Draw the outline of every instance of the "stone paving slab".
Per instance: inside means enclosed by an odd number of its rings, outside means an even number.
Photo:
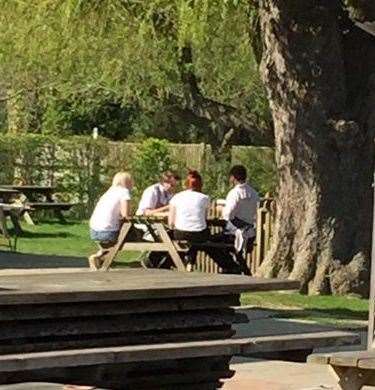
[[[251,360],[243,358],[236,358],[237,362],[230,367],[236,371],[234,377],[227,381],[222,390],[338,390],[335,379],[327,366],[321,365],[302,363],[294,363],[279,361],[273,361]],[[374,390],[375,387],[365,387],[361,390]]]

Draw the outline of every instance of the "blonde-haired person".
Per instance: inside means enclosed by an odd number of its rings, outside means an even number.
[[[99,243],[100,249],[95,255],[90,256],[89,260],[91,269],[97,269],[100,265],[100,259],[105,253],[104,248],[113,245],[117,240],[121,225],[121,220],[130,218],[131,212],[130,204],[131,196],[131,191],[133,187],[133,180],[131,174],[127,172],[117,172],[113,178],[111,187],[101,196],[94,210],[89,222],[91,239]]]

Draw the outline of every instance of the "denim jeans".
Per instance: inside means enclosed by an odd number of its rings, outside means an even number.
[[[116,242],[118,237],[119,231],[95,231],[97,230],[90,229],[90,236],[93,241],[106,242]]]

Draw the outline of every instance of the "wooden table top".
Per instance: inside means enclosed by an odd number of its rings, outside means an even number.
[[[276,279],[265,279],[236,275],[228,275],[180,272],[165,270],[128,269],[105,272],[89,272],[42,274],[0,276],[0,305],[66,302],[119,300],[150,299],[174,298],[194,296],[221,295],[255,291],[288,290],[299,288],[299,282]]]
[[[1,189],[11,189],[16,190],[21,192],[25,190],[26,191],[33,191],[37,192],[42,191],[53,191],[55,188],[51,186],[28,185],[0,185]]]
[[[6,188],[0,187],[0,194],[12,195],[13,194],[18,194],[21,192],[16,189],[10,188]]]

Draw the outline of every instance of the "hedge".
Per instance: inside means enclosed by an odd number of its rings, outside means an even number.
[[[171,144],[162,140],[150,139],[141,144],[133,144],[122,142],[113,142],[103,138],[95,139],[85,136],[76,136],[60,139],[54,136],[30,135],[18,136],[2,135],[0,139],[0,185],[15,183],[42,185],[50,185],[56,187],[56,196],[59,200],[77,203],[75,210],[75,217],[85,218],[90,215],[97,199],[110,184],[111,178],[116,171],[129,170],[134,173],[136,183],[135,198],[139,197],[141,191],[155,179],[161,170],[168,168],[175,169],[184,174],[187,168],[194,168],[201,171],[205,179],[205,191],[215,197],[224,195],[227,190],[227,171],[231,163],[230,158],[215,159],[209,146],[202,144]],[[273,150],[268,148],[244,147],[232,147],[232,162],[241,162],[248,167],[251,181],[261,193],[273,190],[275,185],[275,169],[273,161]]]

